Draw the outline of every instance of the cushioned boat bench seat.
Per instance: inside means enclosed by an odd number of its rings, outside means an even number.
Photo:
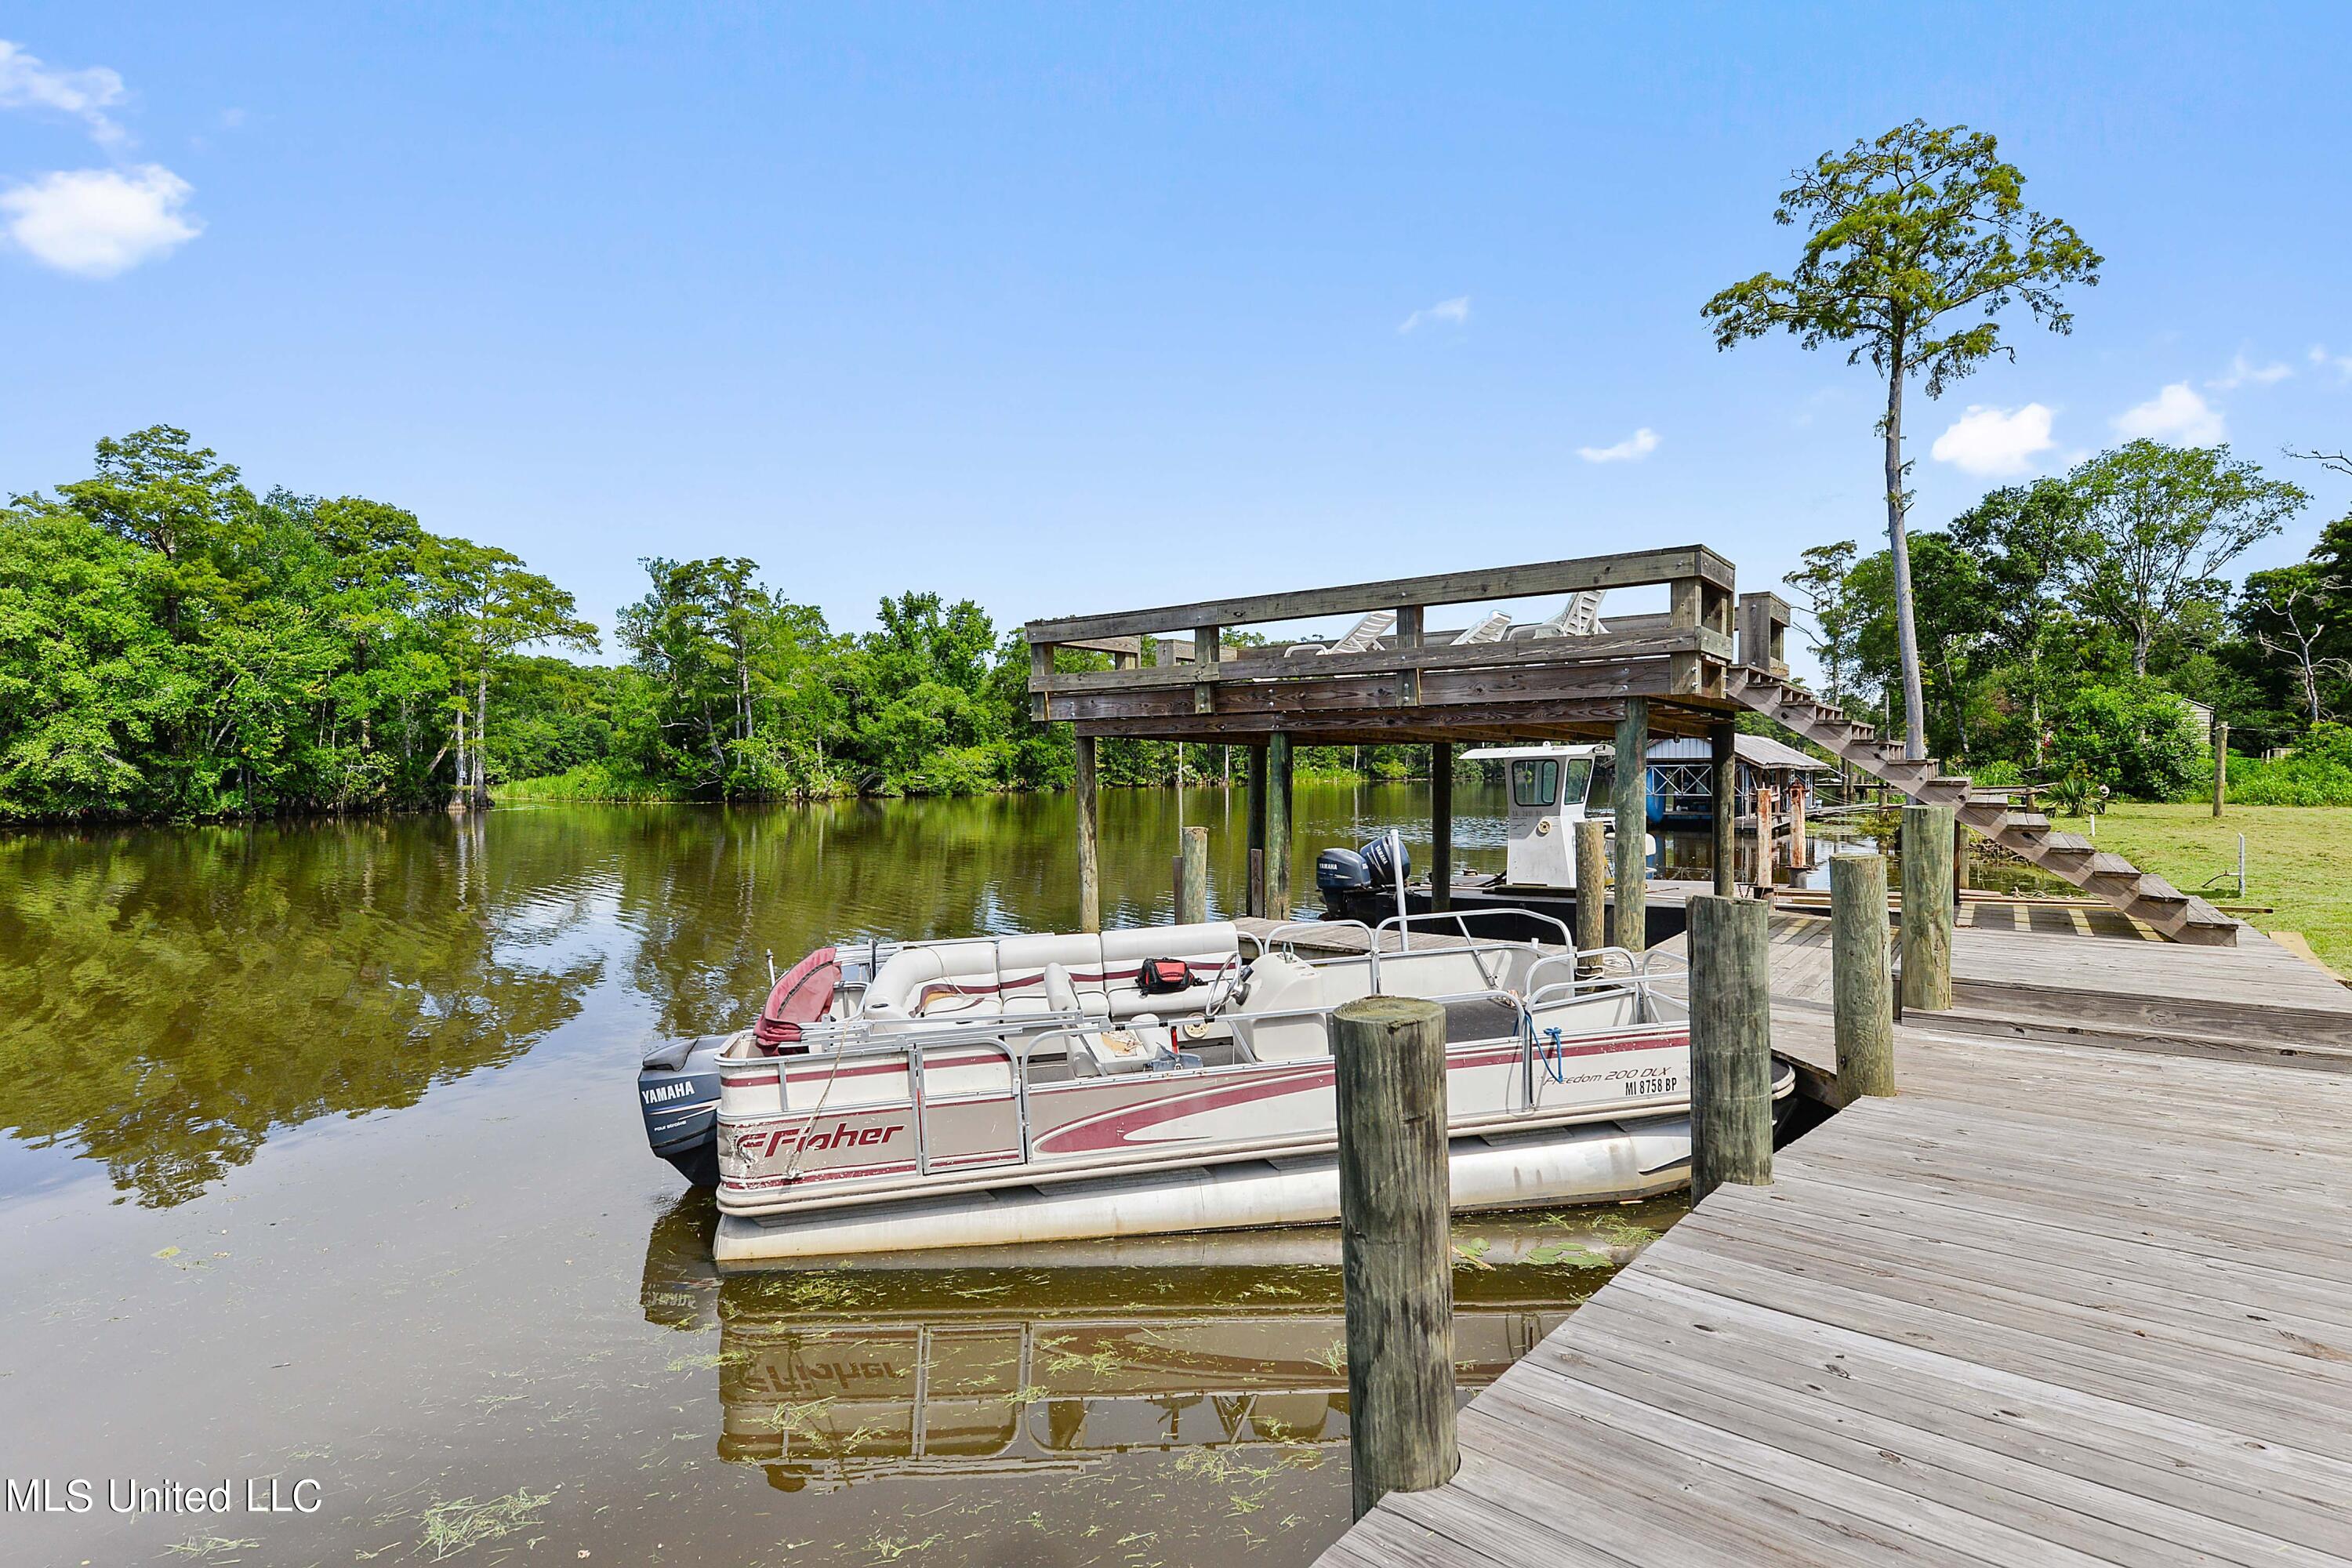
[[[974,1022],[1048,1016],[1075,1009],[1090,1017],[1119,1021],[1150,1012],[1196,1013],[1237,974],[1239,948],[1237,930],[1230,921],[1192,925],[932,943],[903,949],[882,964],[865,993],[864,1016],[874,1021]],[[1173,992],[1143,993],[1138,977],[1146,960],[1182,959],[1193,983]]]

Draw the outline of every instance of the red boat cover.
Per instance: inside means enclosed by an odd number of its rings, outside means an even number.
[[[774,1055],[778,1047],[797,1043],[802,1039],[802,1026],[821,1018],[835,995],[842,974],[835,947],[824,947],[811,952],[778,979],[755,1026],[755,1038]]]

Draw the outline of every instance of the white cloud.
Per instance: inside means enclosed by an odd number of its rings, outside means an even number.
[[[2225,439],[2224,415],[2207,403],[2186,381],[2165,385],[2156,397],[2116,416],[2110,422],[2116,431],[2128,438],[2147,437],[2182,445],[2210,445]]]
[[[202,226],[184,210],[192,187],[159,163],[121,170],[62,171],[0,193],[0,212],[8,239],[45,266],[89,278],[111,277],[152,258],[164,256],[199,233]]]
[[[1655,449],[1660,443],[1660,437],[1649,427],[1642,427],[1625,440],[1606,447],[1581,447],[1577,449],[1580,457],[1587,462],[1601,463],[1639,460]]]
[[[1954,464],[1969,474],[1984,477],[2014,476],[2031,470],[2034,455],[2048,450],[2054,445],[2052,436],[2053,411],[2037,401],[2012,411],[1987,405],[1972,405],[1934,442],[1930,453],[1935,459]]]
[[[104,111],[123,100],[125,90],[121,76],[103,66],[73,70],[52,68],[15,43],[0,38],[0,109],[28,108],[68,115],[80,120],[101,145],[115,146],[128,140],[125,132]]]
[[[2323,345],[2315,344],[2309,351],[2309,359],[2313,364],[2323,369],[2332,369],[2342,382],[2352,383],[2352,355],[2331,355]]]
[[[1444,322],[1459,326],[1466,322],[1470,310],[1470,297],[1465,296],[1444,300],[1427,308],[1414,310],[1396,329],[1401,333],[1410,333],[1425,323]]]
[[[2288,378],[2294,374],[2292,367],[2280,361],[2258,366],[2250,363],[2242,351],[2234,356],[2230,370],[2221,377],[2208,381],[2205,385],[2213,390],[2229,391],[2245,384],[2268,385]]]

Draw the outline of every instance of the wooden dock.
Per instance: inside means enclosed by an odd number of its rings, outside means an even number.
[[[1770,1187],[1721,1187],[1461,1414],[1462,1470],[1441,1489],[1390,1496],[1320,1560],[1329,1565],[2352,1563],[2352,990],[2251,931],[2236,947],[2183,948],[2110,915],[2100,931],[2009,920],[1988,906],[1955,933],[1956,1007],[1897,1029],[1898,1099],[1859,1100],[1779,1152]],[[1774,1046],[1833,1097],[1826,921],[1774,916]]]

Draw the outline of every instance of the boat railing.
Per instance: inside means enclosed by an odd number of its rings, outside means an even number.
[[[1463,947],[1454,951],[1468,951],[1481,975],[1490,986],[1499,986],[1502,977],[1490,971],[1485,954],[1497,948],[1524,948],[1539,952],[1540,945],[1532,942],[1491,938],[1482,940],[1472,935],[1467,922],[1470,918],[1517,917],[1549,924],[1559,931],[1563,945],[1573,948],[1573,940],[1566,925],[1555,918],[1522,908],[1510,907],[1464,910],[1428,911],[1388,917],[1380,922],[1379,931],[1397,927],[1401,952],[1409,951],[1410,931],[1414,924],[1451,921],[1461,935]],[[1372,944],[1377,950],[1379,943],[1377,931]]]

